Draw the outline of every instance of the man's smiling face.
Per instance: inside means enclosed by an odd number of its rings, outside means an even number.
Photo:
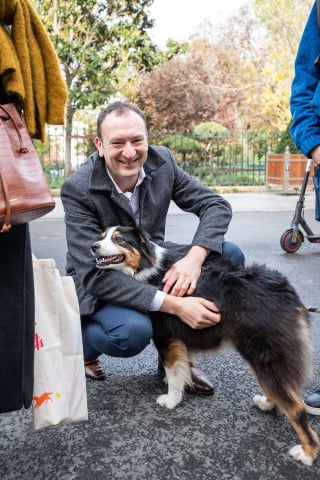
[[[131,180],[135,185],[141,169],[147,159],[148,147],[148,138],[145,124],[142,118],[136,113],[130,110],[124,114],[118,115],[117,112],[113,112],[106,116],[101,125],[101,138],[96,137],[96,144],[100,156],[103,156],[110,173],[115,181],[121,187],[122,183],[128,184]]]

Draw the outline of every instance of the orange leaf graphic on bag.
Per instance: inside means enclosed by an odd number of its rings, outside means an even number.
[[[52,396],[52,392],[44,392],[42,395],[38,396],[34,396],[33,399],[35,401],[35,405],[34,408],[39,408],[42,404],[52,400],[50,397],[51,394]]]

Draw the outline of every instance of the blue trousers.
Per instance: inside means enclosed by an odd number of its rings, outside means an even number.
[[[82,330],[84,354],[84,358],[88,360],[94,359],[103,353],[110,356],[117,357],[130,357],[138,354],[149,344],[153,333],[151,321],[148,315],[135,310],[110,304],[107,304],[98,310],[83,324]],[[244,266],[245,259],[242,250],[236,245],[230,242],[224,242],[223,246],[222,257]]]

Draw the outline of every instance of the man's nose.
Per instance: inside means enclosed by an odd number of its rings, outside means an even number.
[[[123,155],[127,158],[133,158],[136,154],[136,150],[132,144],[132,143],[126,143],[123,150]]]

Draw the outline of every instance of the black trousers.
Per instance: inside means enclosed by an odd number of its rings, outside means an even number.
[[[29,229],[28,225],[13,226],[9,232],[0,234],[0,412],[8,412],[30,407],[32,401],[33,385],[34,337],[34,293],[32,260]]]

